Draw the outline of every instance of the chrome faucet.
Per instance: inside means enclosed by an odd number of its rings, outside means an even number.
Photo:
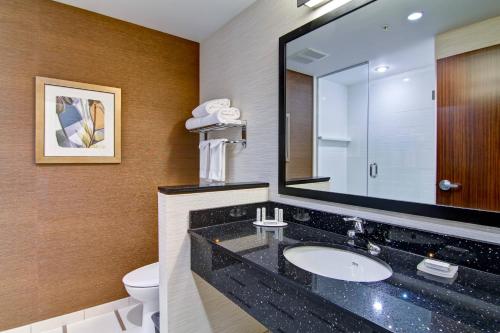
[[[370,240],[366,239],[364,226],[365,222],[364,220],[358,217],[345,217],[343,221],[350,222],[354,222],[354,229],[348,230],[347,235],[349,239],[348,242],[349,245],[355,246],[356,235],[359,234],[364,236],[362,237],[366,242],[366,247],[368,251],[371,255],[378,255],[382,249],[380,247],[372,243]]]
[[[354,230],[349,230],[348,232],[348,236],[351,238],[356,237],[354,236],[358,233],[363,234],[364,232],[364,220],[358,217],[346,217],[342,219],[347,222],[354,222]]]

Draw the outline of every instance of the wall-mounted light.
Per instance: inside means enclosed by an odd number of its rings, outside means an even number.
[[[316,8],[321,6],[333,0],[297,0],[297,7],[302,7],[300,6],[305,5],[308,7],[312,8]]]

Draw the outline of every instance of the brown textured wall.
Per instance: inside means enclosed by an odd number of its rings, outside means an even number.
[[[313,133],[314,121],[314,77],[291,70],[286,70],[286,109],[290,119],[290,153],[289,160],[286,164],[286,179],[313,177],[313,143],[314,137]]]
[[[184,131],[183,123],[199,100],[199,44],[47,0],[1,0],[0,11],[0,330],[45,319],[127,296],[120,279],[130,270],[157,260],[157,210],[156,189],[158,185],[186,183],[197,181],[197,137]],[[118,165],[34,165],[35,75],[122,88],[122,163]]]

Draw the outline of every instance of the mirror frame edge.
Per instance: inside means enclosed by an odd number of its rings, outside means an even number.
[[[322,16],[311,21],[279,38],[279,151],[278,194],[280,194],[348,205],[414,215],[495,227],[500,227],[494,222],[500,220],[500,213],[498,212],[455,207],[426,204],[364,196],[289,187],[286,186],[286,159],[285,155],[286,117],[286,76],[286,44],[300,37],[378,0],[351,0],[350,2]]]

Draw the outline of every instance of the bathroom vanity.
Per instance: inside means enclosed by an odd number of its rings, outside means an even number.
[[[375,257],[370,255],[361,242],[350,246],[347,231],[353,228],[353,223],[344,221],[340,215],[270,202],[234,206],[190,212],[191,258],[191,269],[248,313],[274,332],[497,332],[500,325],[500,246],[441,235],[369,221],[365,221],[363,239],[379,245],[380,253]],[[314,245],[331,246],[372,258],[389,266],[393,273],[389,278],[376,282],[354,282],[331,278],[311,273],[292,264],[284,256],[285,250],[298,245]],[[459,265],[458,275],[452,279],[441,278],[417,271],[417,266],[426,256]],[[288,226],[284,228],[258,228],[253,225],[256,208],[265,206],[270,212],[276,207],[284,209]],[[319,263],[340,268],[335,261]]]
[[[160,264],[165,253],[161,245],[177,243],[165,265],[178,260],[177,247],[185,251],[188,243],[176,232],[185,231],[189,209],[190,273],[183,266],[179,289],[166,280],[181,269],[166,267],[163,276],[173,294],[164,293],[164,302],[173,303],[173,297],[190,299],[196,314],[177,327],[187,327],[216,302],[197,294],[214,288],[272,332],[485,332],[498,333],[500,328],[500,249],[497,229],[500,215],[499,85],[500,71],[500,5],[496,0],[428,0],[410,1],[388,0],[351,0],[279,38],[279,83],[278,182],[268,194],[258,192],[250,199],[230,194],[196,200],[165,199],[166,219],[160,221]],[[254,330],[227,328],[240,320],[226,313],[203,323],[209,332],[260,332],[258,327]],[[260,207],[271,213],[276,208],[284,210],[285,228],[253,226]],[[349,211],[378,221],[365,220],[285,204],[312,205],[311,199],[332,203],[326,209],[338,212]],[[440,261],[435,265],[449,265],[450,278],[424,272],[426,258]],[[211,327],[221,319],[228,324],[221,330]],[[182,318],[175,307],[168,313],[169,318]],[[263,177],[258,167],[253,167],[252,175]],[[246,173],[234,172],[234,179],[247,177]],[[191,283],[190,288],[182,289],[184,281]]]

